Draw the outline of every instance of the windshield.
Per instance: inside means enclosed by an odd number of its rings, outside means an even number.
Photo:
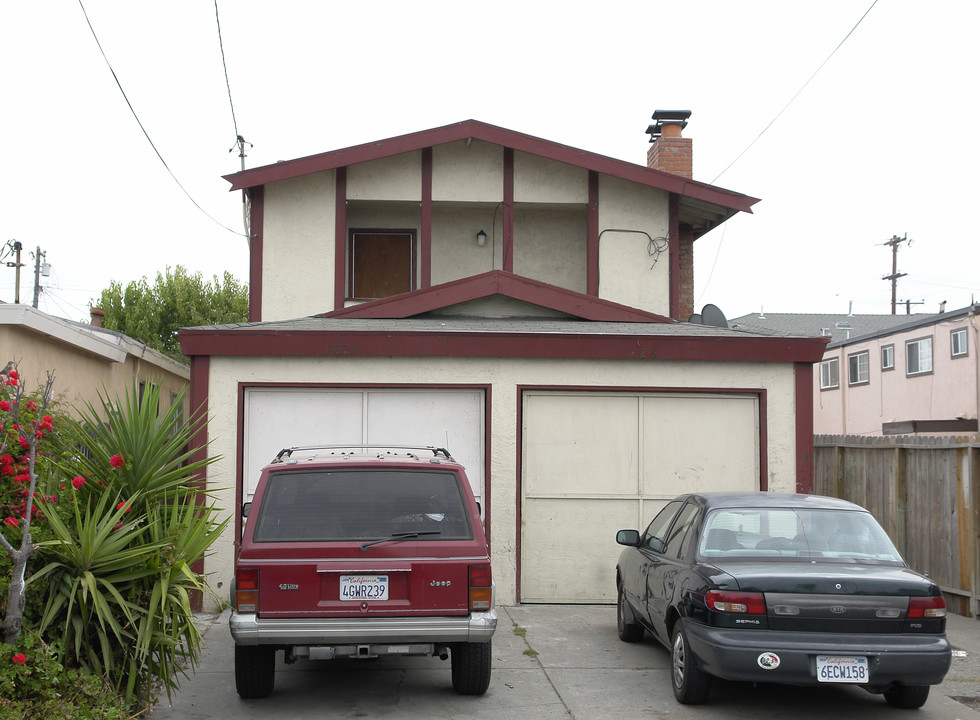
[[[321,471],[276,472],[270,475],[257,517],[253,539],[258,542],[367,541],[396,537],[427,539],[472,539],[472,533],[457,476],[452,472],[359,470]]]
[[[731,557],[823,557],[839,560],[904,562],[887,535],[869,512],[848,510],[783,508],[727,508],[713,511],[707,516],[698,551],[704,558]]]

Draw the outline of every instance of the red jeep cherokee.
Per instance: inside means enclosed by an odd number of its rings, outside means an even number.
[[[451,659],[453,689],[462,694],[482,695],[490,684],[491,640],[497,621],[491,567],[480,514],[463,467],[442,447],[370,446],[295,447],[282,450],[262,472],[253,500],[242,507],[246,520],[231,593],[232,611],[230,627],[235,644],[236,691],[243,698],[267,697],[274,688],[276,650],[283,649],[286,663],[302,659],[375,658],[385,655],[433,655]]]

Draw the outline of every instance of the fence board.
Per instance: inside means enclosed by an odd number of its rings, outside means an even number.
[[[980,482],[980,435],[957,437],[890,436],[886,437],[842,436],[816,436],[814,444],[814,492],[852,501],[868,509],[879,521],[912,567],[927,574],[942,587],[951,611],[972,616],[978,615],[980,578],[980,526],[976,504]]]

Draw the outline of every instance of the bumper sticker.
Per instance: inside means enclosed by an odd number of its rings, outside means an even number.
[[[757,662],[760,667],[766,670],[775,670],[780,664],[780,659],[777,654],[770,652],[766,652],[759,655],[757,659]]]

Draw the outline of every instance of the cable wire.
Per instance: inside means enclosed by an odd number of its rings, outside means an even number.
[[[190,194],[177,178],[164,159],[150,137],[135,111],[126,94],[117,75],[107,57],[96,34],[81,0],[79,0],[79,4],[94,39],[123,97],[133,116],[151,147],[167,171],[178,186],[192,203],[206,216],[221,227],[237,235],[244,234],[226,226],[207,212]]]
[[[223,46],[223,41],[221,32],[221,28],[218,10],[218,2],[215,0],[215,16],[220,50],[221,54],[224,73],[233,123],[236,137],[236,142],[242,141],[238,128],[237,123],[230,85],[225,54]]]
[[[772,119],[752,141],[719,173],[711,181],[708,185],[714,185],[718,179],[740,160],[782,115],[803,91],[857,29],[877,3],[878,0],[873,0],[871,4],[861,17],[827,57]],[[719,257],[725,235],[724,231],[717,248],[710,273],[702,291],[694,305],[702,299],[706,292]],[[727,231],[727,223],[725,227]]]

